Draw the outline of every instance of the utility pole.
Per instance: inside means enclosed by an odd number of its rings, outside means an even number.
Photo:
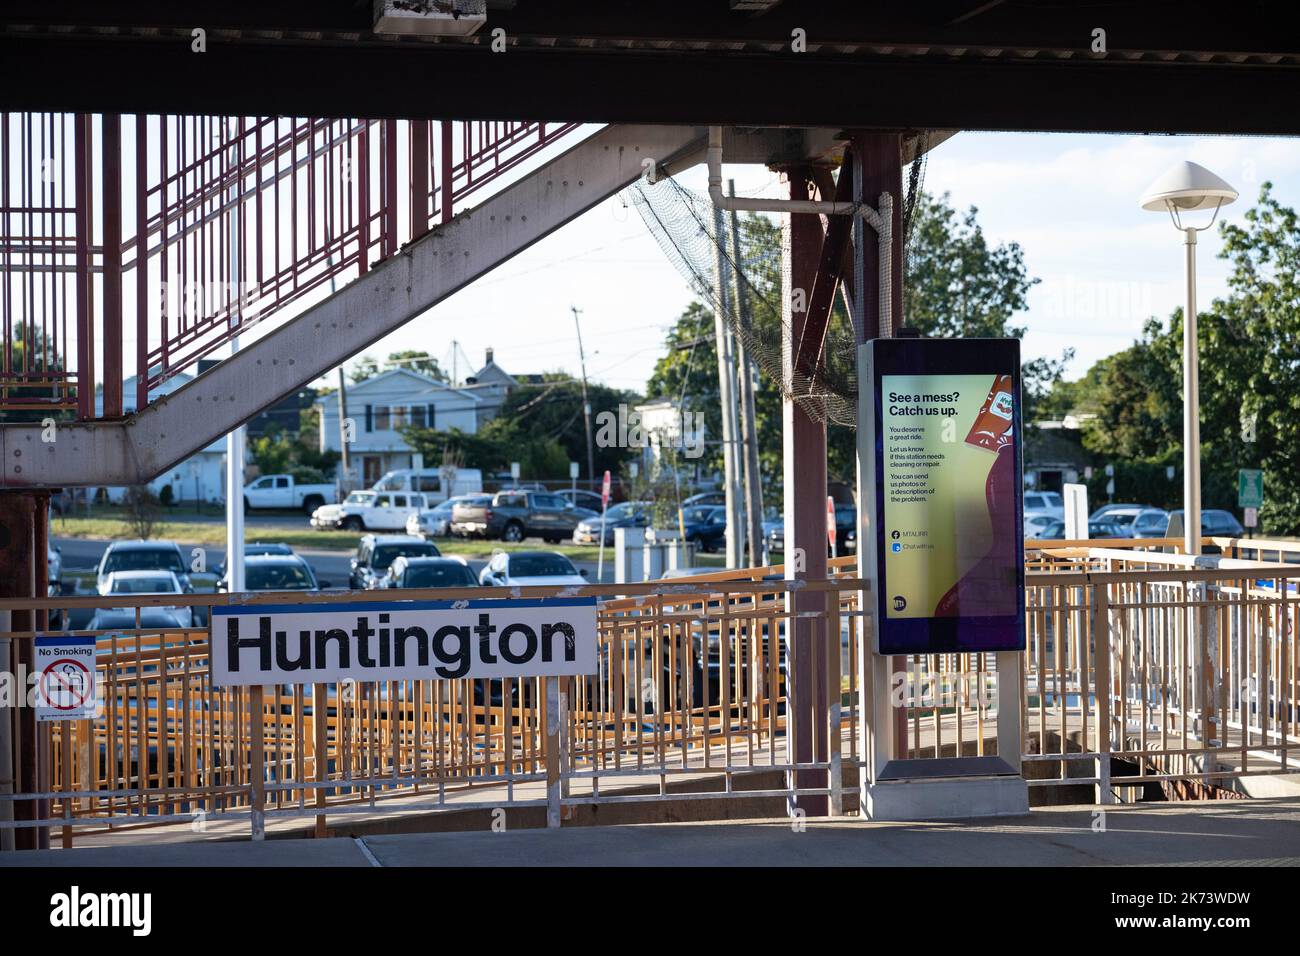
[[[591,406],[588,396],[588,386],[585,365],[585,354],[582,343],[579,317],[582,312],[575,306],[570,308],[574,315],[580,359],[587,452],[588,475],[594,486],[595,479],[593,438],[591,414]]]
[[[736,373],[727,318],[724,314],[728,307],[728,265],[726,253],[726,231],[722,208],[714,207],[715,260],[715,283],[717,291],[714,313],[723,436],[725,509],[727,514],[726,541],[727,567],[732,568],[740,567],[743,560],[744,527],[741,520],[737,488],[737,430]]]
[[[755,567],[762,565],[763,543],[762,529],[763,503],[756,423],[753,368],[743,336],[735,335],[740,392],[739,401],[742,469],[750,566]],[[741,272],[742,259],[737,212],[733,209],[730,214],[730,225],[735,307],[738,321],[743,329],[749,329],[751,321],[745,285]],[[734,180],[728,180],[731,197],[736,196]]]
[[[351,469],[347,422],[347,387],[344,366],[340,365],[338,369],[338,409],[342,475],[340,500],[351,490]]]

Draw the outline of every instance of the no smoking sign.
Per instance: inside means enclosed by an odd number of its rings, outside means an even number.
[[[35,668],[38,675],[35,706],[37,721],[75,720],[93,718],[97,709],[97,697],[95,683],[95,638],[40,637],[35,639]]]

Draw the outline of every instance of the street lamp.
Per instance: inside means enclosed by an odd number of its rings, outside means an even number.
[[[1186,161],[1175,165],[1149,186],[1138,201],[1142,208],[1151,211],[1167,211],[1175,227],[1185,234],[1186,303],[1183,326],[1184,402],[1184,547],[1186,554],[1200,554],[1201,530],[1198,353],[1195,258],[1197,233],[1212,226],[1221,207],[1237,200],[1238,192],[1216,175],[1198,164]],[[1207,209],[1214,210],[1210,223],[1199,227],[1182,224],[1181,213]]]

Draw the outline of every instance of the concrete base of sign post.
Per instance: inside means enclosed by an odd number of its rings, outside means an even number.
[[[864,786],[862,796],[863,818],[875,821],[920,821],[963,818],[1023,815],[1029,813],[1027,782],[1009,765],[996,757],[891,761],[883,768],[877,782]]]

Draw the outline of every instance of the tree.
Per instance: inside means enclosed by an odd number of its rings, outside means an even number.
[[[2,395],[7,401],[31,403],[29,408],[10,408],[0,411],[0,421],[11,423],[44,421],[47,417],[62,420],[73,417],[73,411],[65,409],[59,410],[41,407],[41,403],[52,401],[58,395],[55,384],[29,384],[25,373],[62,373],[65,367],[62,357],[57,350],[53,338],[42,328],[19,320],[14,323],[8,343],[9,355],[7,365],[14,373],[11,380],[3,385]]]
[[[123,498],[124,519],[133,537],[146,540],[152,537],[159,518],[159,501],[147,486],[129,486],[126,491]]]
[[[1198,322],[1202,456],[1202,496],[1204,506],[1235,510],[1237,469],[1262,468],[1266,492],[1259,519],[1267,532],[1275,535],[1300,533],[1300,489],[1294,482],[1295,463],[1300,460],[1300,261],[1300,227],[1295,210],[1280,205],[1265,182],[1256,205],[1242,216],[1240,224],[1221,224],[1222,256],[1232,262],[1228,297],[1216,300]],[[1062,388],[1051,402],[1064,405],[1066,397],[1077,408],[1098,416],[1085,426],[1085,447],[1098,454],[1119,459],[1137,468],[1165,468],[1182,460],[1182,310],[1176,310],[1166,324],[1152,318],[1134,345],[1095,364],[1081,380]]]
[[[1027,307],[1027,291],[1039,280],[1028,276],[1020,247],[1014,243],[990,246],[981,231],[974,206],[960,220],[945,196],[921,196],[916,204],[910,260],[912,266],[904,287],[904,322],[927,336],[1023,336],[1024,328],[1010,324],[1013,316]],[[666,339],[664,356],[659,359],[647,384],[647,395],[677,399],[684,393],[688,410],[703,411],[710,441],[720,438],[720,407],[713,312],[703,303],[694,302],[680,315]],[[745,217],[742,235],[745,274],[752,282],[755,325],[762,326],[759,337],[775,346],[780,339],[780,275],[781,235],[774,221],[764,216]],[[761,469],[767,501],[779,500],[783,467],[781,390],[768,374],[760,373],[755,399]],[[832,312],[825,352],[834,380],[847,380],[854,360],[853,331],[838,297]],[[856,475],[856,430],[831,422],[827,431],[829,479],[852,482]],[[1026,421],[1062,373],[1071,353],[1067,351],[1059,360],[1033,359],[1024,364]],[[704,462],[714,470],[722,471],[721,447],[710,443]]]
[[[386,371],[398,368],[404,368],[429,377],[441,382],[448,381],[436,358],[432,357],[428,352],[415,350],[406,350],[390,353],[382,365],[369,355],[364,355],[354,363],[348,376],[353,383],[364,381]]]

